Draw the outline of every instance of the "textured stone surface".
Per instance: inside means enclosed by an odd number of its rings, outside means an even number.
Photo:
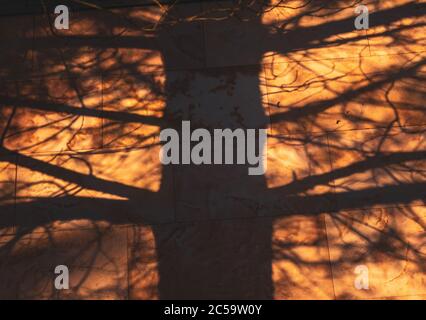
[[[334,294],[333,281],[329,256],[327,239],[325,229],[324,216],[320,215],[316,217],[296,216],[277,219],[274,224],[273,236],[272,240],[273,246],[273,272],[274,294],[274,299],[331,299],[335,298]]]
[[[396,128],[390,130],[380,129],[343,131],[330,134],[329,143],[330,152],[335,180],[333,181],[336,192],[339,207],[344,208],[356,206],[361,207],[386,207],[404,200],[408,203],[420,205],[424,205],[425,194],[424,188],[415,185],[424,183],[425,161],[425,136],[423,127],[413,127],[408,129]],[[367,189],[371,192],[362,192]]]
[[[91,220],[96,223],[125,223],[142,220],[154,222],[167,222],[174,218],[173,211],[173,186],[170,181],[161,178],[161,170],[158,160],[158,147],[154,146],[150,148],[127,151],[113,150],[81,154],[66,154],[53,156],[22,156],[18,158],[17,202],[21,204],[17,209],[17,216],[20,224],[36,225],[42,223],[65,224],[69,227],[75,228],[82,224],[91,224]]]
[[[32,69],[33,53],[32,49],[33,45],[33,16],[12,16],[10,17],[0,17],[0,49],[2,53],[0,57],[0,78],[3,79],[25,78]]]
[[[424,125],[426,120],[424,109],[421,103],[425,97],[423,86],[418,87],[416,78],[423,75],[425,71],[421,54],[403,54],[405,55],[375,56],[330,60],[289,62],[266,64],[265,69],[266,84],[268,95],[268,102],[273,129],[281,133],[319,132],[384,127],[391,125],[395,122],[400,125]]]
[[[163,71],[144,74],[132,74],[112,75],[103,77],[102,95],[103,99],[103,109],[105,116],[102,120],[102,126],[103,148],[120,147],[129,149],[130,148],[140,147],[154,142],[159,133],[158,127],[164,112],[165,101],[164,86],[165,75]],[[126,92],[125,96],[122,92]]]
[[[7,83],[7,92],[3,97],[6,106],[17,108],[15,114],[10,123],[10,127],[5,136],[4,144],[7,148],[23,152],[39,152],[50,153],[71,150],[84,150],[98,148],[101,142],[101,122],[98,117],[101,105],[101,83],[99,78],[70,78],[68,79],[39,79],[28,81],[11,81]]]
[[[103,228],[83,230],[67,231],[58,230],[52,231],[46,228],[44,233],[32,232],[22,236],[18,234],[14,236],[2,237],[0,243],[2,288],[1,292],[2,298],[37,299],[58,299],[65,298],[82,299],[86,298],[123,299],[127,297],[127,230],[118,228]],[[54,288],[54,281],[56,277],[54,270],[57,265],[66,265],[70,272],[70,290],[59,291]]]
[[[16,223],[15,193],[16,166],[13,162],[14,156],[8,156],[3,159],[5,161],[0,161],[0,204],[5,207],[1,210],[0,217],[0,235],[8,234],[13,233]]]
[[[72,11],[70,30],[52,30],[53,15],[0,16],[0,298],[59,299],[258,298],[283,299],[425,299],[425,203],[426,195],[424,78],[425,68],[423,1],[370,1],[370,30],[354,30],[354,1],[271,1],[263,8],[253,0],[242,6],[230,1],[199,2],[175,6],[118,8],[111,10]],[[181,120],[191,120],[191,128],[266,128],[268,133],[267,170],[264,176],[248,176],[248,165],[160,165],[159,130],[171,127],[180,130]],[[54,290],[54,266],[61,264],[70,266],[71,290]],[[358,290],[354,285],[357,265],[369,268],[369,290]]]
[[[171,299],[175,298],[192,299],[251,299],[272,298],[273,292],[271,273],[271,262],[272,254],[271,245],[272,219],[248,219],[246,220],[230,220],[188,223],[153,226],[152,233],[155,238],[157,269],[159,273],[158,285],[160,298]],[[149,252],[153,241],[151,234],[148,239],[143,234],[144,229],[135,229],[133,237],[134,248],[137,253],[133,258],[134,267],[131,285],[136,298],[150,293],[146,278],[138,276],[137,270],[141,270],[156,282],[155,272],[150,269],[155,267],[150,260]],[[148,288],[139,293],[137,288]]]
[[[390,298],[400,296],[424,295],[426,291],[425,260],[425,232],[424,228],[425,216],[425,207],[418,207],[402,206],[397,208],[377,209],[369,209],[358,211],[341,212],[327,216],[327,236],[329,243],[331,264],[333,269],[333,279],[337,299],[343,299]],[[366,266],[368,271],[369,286],[368,290],[359,290],[355,287],[354,283],[358,276],[355,268],[360,265]]]

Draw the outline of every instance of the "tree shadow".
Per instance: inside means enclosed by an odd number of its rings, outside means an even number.
[[[424,26],[421,13],[424,4],[408,1],[388,8],[379,0],[372,2],[372,34],[353,29],[353,7],[360,1],[270,1],[213,2],[84,11],[74,13],[76,21],[70,32],[54,30],[48,15],[28,17],[31,32],[23,32],[20,43],[8,42],[24,72],[10,64],[1,66],[1,77],[5,80],[0,95],[1,229],[2,276],[16,268],[18,275],[36,273],[33,280],[8,279],[1,291],[12,297],[83,298],[244,299],[289,298],[306,295],[309,287],[324,287],[319,297],[345,298],[354,296],[350,289],[338,287],[339,273],[363,263],[391,264],[392,259],[407,264],[417,272],[425,273],[421,235],[424,230],[424,211],[418,211],[425,201],[424,88],[424,55],[417,50],[422,41],[417,31]],[[191,120],[191,128],[268,129],[268,172],[261,176],[248,176],[248,165],[159,165],[159,129],[179,128],[183,120]],[[78,270],[72,294],[63,294],[52,288],[51,274],[58,263],[73,266]],[[380,53],[395,47],[403,53],[386,56],[378,67]],[[401,226],[412,223],[421,231],[412,236]],[[30,54],[30,80],[24,65]],[[127,248],[125,262],[119,253]],[[386,47],[374,39],[386,39]],[[97,276],[104,285],[95,285]],[[372,296],[381,295],[379,287]],[[315,278],[305,273],[315,271]]]

